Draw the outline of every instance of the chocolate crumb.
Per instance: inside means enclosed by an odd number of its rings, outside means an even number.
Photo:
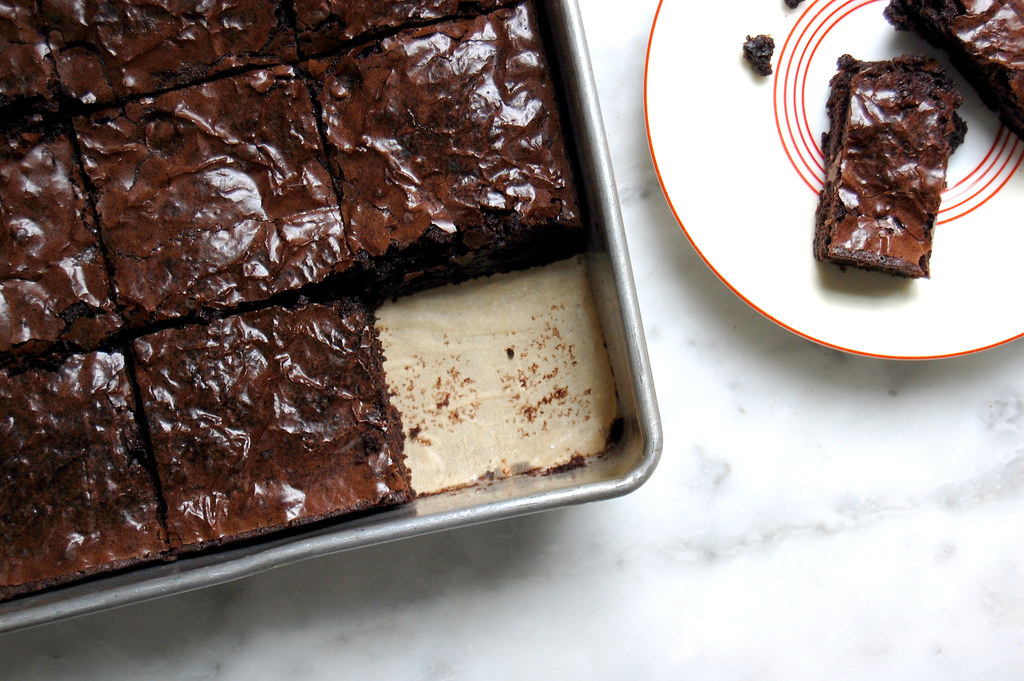
[[[753,37],[748,35],[743,46],[743,54],[744,58],[758,75],[767,76],[772,74],[771,59],[773,55],[775,46],[774,39],[770,36],[764,34]]]
[[[793,9],[799,6],[804,0],[784,0],[787,7]]]
[[[510,348],[506,348],[506,352],[508,359],[513,359],[515,356],[515,352],[513,348],[509,347]]]
[[[417,439],[422,431],[422,429],[420,426],[416,426],[410,429],[409,434],[410,439],[415,440]]]

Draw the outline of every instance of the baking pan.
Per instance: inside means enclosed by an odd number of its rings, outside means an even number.
[[[590,232],[588,249],[579,259],[585,272],[614,380],[616,419],[615,435],[603,452],[563,468],[497,477],[482,483],[420,496],[407,505],[377,513],[309,527],[267,540],[103,577],[0,604],[0,633],[184,592],[249,576],[278,566],[339,551],[571,505],[616,497],[634,491],[653,473],[662,448],[662,432],[630,266],[623,226],[579,9],[575,0],[546,0],[540,3],[542,18],[554,51],[550,63],[556,68],[577,160],[578,180]]]

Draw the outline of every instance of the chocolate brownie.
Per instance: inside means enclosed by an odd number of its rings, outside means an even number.
[[[296,58],[294,35],[288,26],[282,4],[274,0],[208,0],[204,2],[138,2],[134,0],[39,0],[42,20],[49,29],[49,39],[62,86],[71,96],[85,103],[107,102],[130,95],[149,94],[234,68],[276,64]]]
[[[839,59],[839,72],[833,77],[827,106],[831,128],[823,137],[827,174],[816,216],[815,253],[819,260],[910,277],[928,277],[932,245],[932,234],[943,191],[948,160],[965,135],[966,127],[955,111],[962,101],[952,82],[934,60],[911,55],[880,62],[861,62],[846,54]]]
[[[222,308],[257,300],[319,280],[350,263],[333,184],[324,162],[309,91],[291,67],[279,66],[180,89],[76,120],[86,171],[96,187],[100,234],[114,268],[117,295],[131,324],[186,315],[203,307]]]
[[[885,11],[885,16],[897,29],[915,31],[933,45],[946,51],[954,65],[972,85],[987,106],[998,113],[1002,123],[1024,138],[1024,0],[892,0]]]
[[[57,78],[53,60],[44,35],[37,22],[35,0],[0,0],[0,115],[7,119],[15,109],[20,114],[28,112],[32,109],[55,110],[56,106]]]
[[[137,374],[167,509],[171,546],[188,551],[337,515],[403,502],[412,496],[403,463],[401,426],[397,412],[390,404],[383,373],[382,354],[371,314],[354,300],[330,305],[309,303],[292,310],[276,307],[215,320],[210,325],[160,331],[140,338],[132,345],[138,361]]]
[[[470,19],[455,20],[395,34],[377,43],[306,63],[323,112],[328,158],[339,182],[342,210],[353,253],[361,261],[370,261],[379,279],[403,284],[435,277],[443,281],[526,262],[551,260],[579,249],[583,233],[553,85],[534,14],[527,4]]]
[[[33,590],[159,558],[168,549],[154,482],[147,466],[133,410],[134,401],[122,353],[95,353],[72,356],[57,370],[32,370],[14,376],[0,371],[0,452],[0,552],[0,600]]]
[[[122,324],[113,302],[104,259],[95,235],[68,135],[53,131],[29,130],[6,135],[0,142],[0,360],[12,354],[31,354],[45,351],[56,343],[92,350]]]
[[[511,5],[519,0],[294,0],[294,6],[298,35],[299,49],[306,55],[324,51],[364,35],[391,28],[453,16],[466,9],[489,11],[501,6]]]

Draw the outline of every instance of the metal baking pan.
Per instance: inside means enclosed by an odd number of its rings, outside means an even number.
[[[582,258],[612,373],[617,414],[616,438],[602,454],[587,458],[585,463],[541,474],[514,475],[467,487],[420,496],[405,506],[352,519],[315,526],[264,541],[99,578],[0,604],[0,632],[10,631],[219,584],[304,559],[408,537],[623,495],[641,486],[653,472],[662,448],[662,433],[614,181],[580,14],[575,0],[541,0],[542,16],[555,53],[550,62],[557,67],[578,163],[578,181],[590,226],[589,246]]]

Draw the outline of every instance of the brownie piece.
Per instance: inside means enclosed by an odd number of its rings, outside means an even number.
[[[56,110],[57,78],[53,60],[44,35],[37,22],[35,0],[1,0],[0,5],[0,115],[7,119],[15,109],[20,115],[35,109],[49,111]]]
[[[955,111],[962,101],[952,82],[934,60],[909,55],[882,62],[861,62],[846,54],[838,60],[839,72],[831,79],[831,91],[827,104],[831,130],[822,136],[827,172],[816,217],[815,254],[819,260],[910,277],[928,277],[932,244],[932,233],[945,182],[948,159],[964,137],[967,128]]]
[[[378,280],[404,282],[478,274],[501,266],[554,260],[579,247],[583,232],[554,90],[533,11],[527,4],[471,19],[454,20],[423,28],[403,31],[370,46],[346,51],[331,58],[306,62],[323,114],[329,163],[339,181],[342,211],[353,254],[375,266]]]
[[[972,85],[986,105],[997,113],[1004,124],[1024,138],[1024,0],[892,0],[885,10],[885,16],[898,29],[916,32],[932,45],[946,51],[954,65]]]
[[[140,338],[132,345],[138,361],[137,374],[167,509],[169,535],[173,548],[188,551],[346,513],[403,502],[412,496],[403,463],[401,426],[397,412],[390,404],[382,366],[382,354],[371,313],[353,300],[332,305],[306,304],[292,310],[276,307],[217,320],[208,325],[160,331]]]
[[[130,95],[148,94],[183,84],[237,67],[272,65],[296,58],[294,35],[288,26],[281,4],[274,0],[208,0],[204,2],[139,2],[131,0],[38,0],[62,86],[73,97],[85,103],[107,102]]]
[[[100,233],[113,266],[118,299],[131,324],[186,315],[203,307],[222,308],[257,300],[319,280],[350,263],[333,184],[324,162],[309,91],[291,67],[279,66],[181,89],[76,120],[86,171],[96,186]]]
[[[14,376],[0,371],[0,451],[0,570],[0,600],[33,590],[159,558],[168,549],[154,482],[147,466],[133,411],[134,401],[122,353],[95,353],[73,356],[56,370],[32,370]]]
[[[488,11],[513,4],[520,0],[294,0],[299,49],[306,55],[324,51],[365,35],[386,29],[450,17],[468,9]]]
[[[771,59],[774,53],[775,43],[771,36],[762,34],[753,37],[748,35],[743,45],[743,56],[745,60],[756,73],[761,76],[767,76],[772,74]]]
[[[44,351],[56,342],[91,350],[122,324],[113,302],[104,259],[95,236],[69,139],[64,133],[33,130],[9,134],[0,141],[0,357]]]

